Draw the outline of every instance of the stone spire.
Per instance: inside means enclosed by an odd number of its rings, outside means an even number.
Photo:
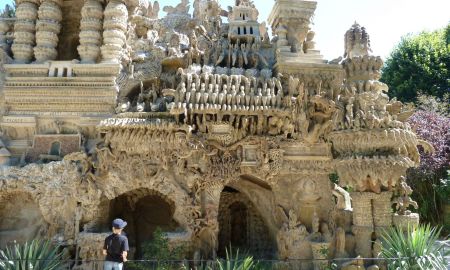
[[[370,40],[369,35],[366,30],[365,27],[361,27],[356,21],[351,28],[346,32],[345,37],[345,52],[344,57],[348,58],[352,58],[360,56],[370,55],[372,51],[370,45]]]

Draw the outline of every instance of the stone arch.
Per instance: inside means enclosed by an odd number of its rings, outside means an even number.
[[[234,248],[239,248],[242,252],[246,251],[258,258],[273,258],[276,253],[276,243],[266,223],[261,215],[259,210],[245,194],[227,185],[223,190],[220,197],[218,221],[219,223],[219,248],[218,253],[221,257],[225,255],[225,250],[231,246]]]
[[[158,193],[163,198],[168,201],[173,202],[174,208],[173,218],[185,232],[191,233],[193,228],[193,222],[191,212],[193,205],[193,201],[185,189],[178,185],[173,177],[163,172],[149,178],[144,177],[138,172],[142,169],[138,166],[133,168],[133,173],[127,170],[120,170],[119,168],[109,172],[109,177],[107,177],[107,181],[103,183],[101,188],[105,200],[110,201],[124,194],[140,189],[146,189]],[[103,212],[106,210],[98,205],[98,211]]]
[[[111,222],[116,218],[121,218],[127,221],[128,224],[124,231],[128,235],[131,252],[131,256],[138,258],[141,256],[141,246],[153,239],[153,232],[160,227],[163,231],[170,232],[177,230],[179,226],[178,222],[174,219],[175,207],[175,202],[159,192],[148,188],[139,188],[124,193],[118,196],[106,203],[102,203],[104,210],[102,229],[106,231],[110,230]]]
[[[44,218],[38,203],[35,201],[30,193],[21,191],[14,191],[0,194],[0,249],[4,248],[7,244],[11,244],[15,241],[19,243],[23,243],[38,238],[46,237],[48,225]]]

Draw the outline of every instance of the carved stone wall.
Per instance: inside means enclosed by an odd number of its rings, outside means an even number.
[[[418,138],[406,121],[413,112],[400,102],[388,99],[388,86],[378,81],[383,63],[380,57],[372,56],[368,31],[356,23],[345,35],[345,56],[330,61],[324,60],[315,44],[311,21],[317,3],[313,1],[276,0],[269,19],[275,36],[270,38],[265,24],[257,22],[258,12],[252,0],[239,1],[228,11],[221,8],[217,1],[195,1],[193,18],[189,12],[189,1],[182,0],[178,5],[163,7],[168,16],[159,19],[160,3],[129,0],[96,1],[20,0],[12,34],[6,24],[0,24],[0,85],[0,202],[0,221],[0,235],[8,235],[0,246],[16,238],[21,241],[39,236],[57,239],[82,261],[77,269],[91,269],[102,266],[89,264],[88,260],[102,260],[101,245],[112,219],[121,216],[128,221],[132,256],[139,257],[141,244],[149,240],[154,227],[163,226],[172,245],[183,244],[189,247],[189,259],[216,258],[228,243],[246,247],[260,257],[286,259],[323,260],[317,261],[287,262],[281,266],[293,269],[323,269],[326,257],[373,256],[374,247],[371,243],[385,226],[418,224],[418,216],[410,210],[418,205],[409,197],[412,191],[403,178],[407,169],[419,164],[418,143],[431,152],[433,147]],[[21,228],[13,224],[13,208],[18,208]],[[12,54],[7,46],[13,35]],[[23,229],[21,239],[14,236]]]

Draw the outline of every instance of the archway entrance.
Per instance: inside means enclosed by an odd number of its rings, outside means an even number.
[[[152,240],[154,231],[159,227],[164,231],[173,231],[177,228],[177,224],[173,219],[173,215],[175,208],[174,204],[158,193],[147,189],[139,189],[124,194],[111,201],[109,205],[109,222],[116,218],[121,218],[129,222],[125,230],[129,240],[130,250],[134,258],[140,258],[142,254],[142,245]]]
[[[245,195],[230,187],[225,187],[220,197],[219,214],[219,248],[218,255],[222,257],[226,255],[226,250],[231,246],[233,250],[239,249],[241,253],[247,252],[257,258],[261,258],[268,259],[273,258],[276,251],[276,245],[274,240],[271,236],[267,227],[257,209]]]
[[[2,194],[0,197],[0,249],[3,249],[7,244],[11,244],[14,242],[22,243],[33,240],[32,239],[45,237],[46,229],[48,225],[45,221],[38,205],[32,198],[30,194],[23,192],[12,192],[14,193]]]

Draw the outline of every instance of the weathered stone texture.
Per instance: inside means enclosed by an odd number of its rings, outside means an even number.
[[[419,217],[411,212],[410,206],[418,207],[410,197],[412,190],[404,180],[405,170],[419,164],[418,143],[432,150],[427,143],[418,139],[406,121],[412,112],[400,102],[387,98],[388,86],[378,81],[383,61],[371,53],[369,36],[365,28],[355,23],[345,35],[345,55],[332,61],[324,60],[315,45],[311,22],[317,3],[313,1],[277,0],[269,19],[275,37],[271,40],[265,25],[258,22],[258,12],[252,0],[238,0],[230,12],[223,10],[217,1],[194,0],[194,17],[189,12],[189,0],[163,8],[167,15],[159,19],[160,3],[124,0],[99,1],[19,0],[14,26],[0,22],[1,73],[0,82],[0,248],[14,240],[25,241],[37,237],[48,237],[63,244],[82,262],[76,269],[94,269],[102,264],[90,265],[89,260],[102,260],[101,245],[113,219],[120,216],[129,222],[130,258],[140,258],[143,244],[149,240],[157,225],[165,230],[172,246],[184,244],[188,259],[214,258],[231,244],[248,248],[255,257],[303,260],[279,263],[280,269],[323,269],[327,258],[372,257],[377,248],[372,243],[383,229],[393,225],[417,224]],[[359,259],[345,264],[342,269],[363,269],[364,262]]]

